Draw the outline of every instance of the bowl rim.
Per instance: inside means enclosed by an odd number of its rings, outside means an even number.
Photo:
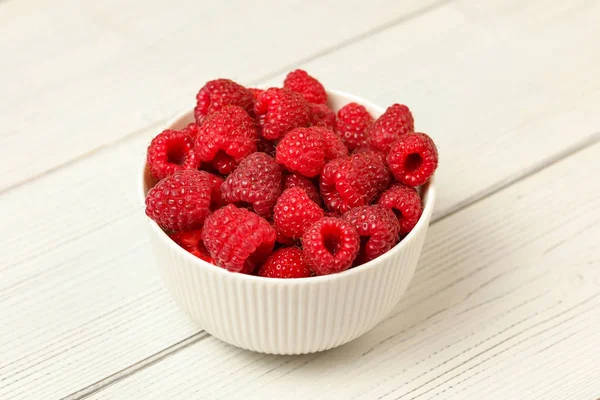
[[[193,255],[175,243],[157,223],[143,213],[152,230],[170,247],[170,251],[176,251],[198,268],[209,269],[209,273],[223,274],[243,282],[258,282],[281,286],[316,284],[329,281],[343,279],[356,275],[365,274],[379,266],[383,266],[386,260],[410,245],[414,240],[418,232],[428,227],[435,203],[436,194],[435,175],[424,185],[424,202],[422,214],[414,228],[397,244],[384,254],[368,262],[341,272],[333,274],[301,278],[287,279],[270,278],[233,272],[205,261]],[[327,93],[346,98],[350,101],[365,105],[373,109],[384,111],[383,107],[360,97],[343,91],[329,89]],[[143,207],[145,207],[145,188],[147,168],[147,161],[144,155],[138,186],[138,193]],[[191,108],[180,112],[166,122],[163,129],[168,129],[184,117],[193,112]]]

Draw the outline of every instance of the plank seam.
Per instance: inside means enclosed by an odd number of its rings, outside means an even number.
[[[152,365],[157,363],[166,358],[192,345],[201,341],[209,336],[206,332],[200,331],[191,336],[176,343],[142,360],[92,384],[61,399],[62,400],[76,400],[85,398],[130,376]]]

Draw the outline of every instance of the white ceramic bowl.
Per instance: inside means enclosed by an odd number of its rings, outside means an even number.
[[[423,214],[412,232],[387,253],[370,262],[338,274],[300,279],[273,279],[230,272],[205,262],[182,249],[167,236],[156,223],[148,218],[149,235],[156,262],[166,286],[177,302],[201,328],[223,341],[242,348],[265,353],[280,354],[301,354],[321,351],[342,345],[366,333],[382,320],[400,300],[413,276],[417,264],[433,210],[435,197],[433,180],[421,189],[424,206]],[[336,111],[344,105],[353,101],[364,105],[374,117],[380,116],[384,109],[358,97],[338,91],[328,91],[330,106]],[[194,119],[191,110],[177,116],[168,124],[168,128],[181,129]],[[142,204],[152,181],[144,164],[140,188]]]

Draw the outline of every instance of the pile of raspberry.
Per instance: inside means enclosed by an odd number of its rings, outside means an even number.
[[[219,79],[208,82],[198,92],[194,110],[195,122],[180,130],[165,130],[153,139],[147,150],[147,166],[156,183],[146,196],[146,213],[181,247],[205,261],[230,271],[275,278],[297,278],[337,273],[373,260],[391,249],[414,228],[422,213],[422,204],[417,187],[426,183],[435,172],[438,162],[437,147],[427,134],[415,132],[413,116],[406,105],[394,104],[375,120],[365,107],[356,103],[348,103],[336,113],[328,105],[327,93],[320,82],[301,69],[288,74],[281,88],[275,87],[264,90],[245,87],[228,79]]]

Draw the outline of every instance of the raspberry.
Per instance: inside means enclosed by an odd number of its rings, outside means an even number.
[[[320,181],[321,194],[325,203],[330,210],[343,213],[355,207],[369,204],[388,186],[390,178],[386,165],[381,158],[370,152],[363,152],[333,160],[324,167]]]
[[[320,205],[321,203],[321,199],[317,188],[313,181],[303,176],[298,174],[293,173],[285,176],[283,182],[283,190],[295,187],[299,187],[305,190],[309,198],[316,203]]]
[[[230,271],[248,273],[254,271],[255,267],[264,261],[273,251],[276,233],[272,226],[264,219],[248,210],[238,208],[230,204],[216,211],[207,217],[203,228],[202,237],[205,245],[217,265]]]
[[[277,232],[276,241],[278,243],[287,246],[292,246],[296,245],[296,240],[295,240],[284,235],[280,232]]]
[[[183,231],[201,228],[205,218],[209,212],[212,184],[206,175],[196,170],[182,170],[162,180],[147,193],[146,200],[146,214],[164,229],[176,231]]]
[[[341,272],[349,268],[352,264],[360,248],[360,238],[358,233],[351,223],[342,219],[329,217],[324,217],[312,225],[303,235],[302,240],[305,258],[312,270],[318,275],[324,275]]]
[[[324,216],[324,211],[314,202],[309,197],[304,189],[297,187],[285,190],[279,198],[274,208],[274,214],[273,218],[275,229],[285,237],[293,239],[297,239],[301,237],[309,226]]]
[[[194,143],[199,129],[199,126],[195,123],[191,123],[181,130],[184,132],[191,138],[193,143]]]
[[[199,126],[204,118],[208,115],[221,109],[225,106],[230,105],[238,106],[250,113],[254,112],[252,111],[254,101],[252,92],[246,88],[228,79],[218,79],[207,82],[200,90],[196,96],[197,104],[194,110],[194,115]]]
[[[201,228],[196,230],[188,231],[169,234],[169,237],[184,249],[199,258],[210,263],[214,264],[214,261],[208,252],[202,240],[202,232]]]
[[[399,183],[395,183],[382,194],[376,203],[390,209],[394,212],[400,224],[400,235],[405,236],[412,230],[418,221],[422,213],[422,206],[420,197],[416,189]]]
[[[398,241],[400,228],[400,224],[392,211],[384,207],[378,206],[363,206],[354,208],[343,215],[343,219],[351,223],[357,231],[361,238],[361,246],[355,264],[361,264],[369,261],[383,254],[392,248]]]
[[[299,94],[286,89],[274,88],[270,88],[260,95],[255,103],[255,111],[258,122],[262,130],[262,136],[269,140],[276,140],[281,138],[288,132],[297,127],[304,127],[310,125],[310,112],[308,104],[304,98]]]
[[[286,167],[288,171],[295,172],[308,177],[314,177],[320,173],[325,163],[325,150],[322,136],[318,128],[313,127],[311,128],[297,128],[286,134],[276,147],[276,161],[280,164]]]
[[[254,100],[255,100],[265,91],[264,89],[254,88],[250,88],[248,89],[252,92]]]
[[[264,153],[253,153],[242,161],[233,173],[229,175],[221,186],[222,196],[227,203],[234,203],[240,206],[248,206],[259,215],[267,218],[272,215],[273,208],[282,190],[282,174],[280,166],[271,157]]]
[[[327,95],[323,86],[320,82],[303,70],[299,69],[288,73],[284,81],[284,88],[302,94],[309,103],[326,104],[327,102]]]
[[[394,104],[387,109],[375,122],[368,131],[368,142],[371,148],[387,153],[392,143],[400,137],[409,133],[414,132],[414,119],[408,107],[404,105]]]
[[[343,107],[338,111],[335,129],[342,139],[349,150],[352,150],[365,144],[367,140],[367,130],[373,123],[373,119],[365,107],[356,103],[349,103]]]
[[[419,186],[427,182],[434,173],[438,164],[438,155],[436,146],[432,139],[427,135],[423,133],[413,133],[415,134],[404,135],[391,146],[387,159],[390,169],[396,180],[410,186]]]
[[[336,122],[336,116],[333,110],[330,109],[327,105],[323,104],[309,103],[310,117],[310,121],[311,125],[316,126],[322,126],[333,130]]]
[[[289,247],[287,248],[281,248],[273,252],[260,268],[258,274],[259,276],[273,278],[300,278],[309,277],[313,274],[304,258],[302,250],[296,247]]]
[[[187,134],[181,131],[169,130],[165,130],[154,138],[148,148],[147,153],[147,161],[151,174],[156,180],[160,180],[170,175],[179,170],[194,169],[198,168],[200,161],[194,149],[194,144]]]
[[[199,129],[196,139],[196,152],[202,161],[209,162],[222,174],[229,174],[244,157],[256,151],[256,142],[258,138],[256,128],[252,119],[242,108],[235,106],[227,106],[207,117]]]
[[[386,165],[387,165],[386,154],[380,151],[372,149],[367,146],[363,146],[354,150],[353,154],[365,153],[371,156],[377,157],[380,161]]]
[[[341,157],[348,156],[348,149],[344,144],[341,138],[336,133],[329,129],[322,127],[314,127],[311,129],[317,130],[322,136],[325,152],[325,159],[328,161]]]
[[[222,198],[221,186],[224,181],[222,177],[215,175],[205,171],[199,171],[203,174],[208,178],[211,184],[211,211],[219,208],[226,204]]]

